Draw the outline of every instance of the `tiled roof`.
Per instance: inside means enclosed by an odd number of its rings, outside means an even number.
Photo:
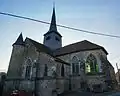
[[[86,50],[90,51],[88,50],[102,49],[107,55],[108,53],[107,52],[103,47],[96,44],[90,42],[86,40],[79,42],[68,45],[61,48],[55,50],[54,53],[55,56],[59,56],[72,53],[82,51],[88,51]]]

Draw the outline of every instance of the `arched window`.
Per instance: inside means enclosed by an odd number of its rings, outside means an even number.
[[[31,67],[32,63],[30,59],[27,59],[26,64],[26,69],[25,78],[30,78],[31,72],[31,71],[32,65]]]
[[[65,77],[64,76],[64,65],[62,63],[61,70],[61,76]]]
[[[87,58],[86,63],[86,71],[87,73],[92,72],[98,72],[99,70],[98,66],[97,61],[94,55],[90,54]]]
[[[75,55],[72,59],[72,73],[75,74],[79,74],[79,69],[80,69],[79,65],[79,61]]]

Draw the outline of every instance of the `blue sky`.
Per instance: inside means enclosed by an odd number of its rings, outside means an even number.
[[[57,24],[61,24],[81,29],[103,33],[107,34],[118,35],[120,36],[120,9],[120,0],[54,0],[55,2],[56,10]],[[19,19],[11,17],[0,15],[0,54],[1,52],[0,59],[0,71],[7,71],[8,66],[12,50],[12,45],[22,31],[24,38],[29,37],[41,43],[43,43],[43,34],[47,32],[49,28],[49,25],[47,25],[39,23],[26,20]],[[45,21],[50,22],[52,11],[53,4],[53,0],[0,0],[0,12],[5,12],[12,13],[18,15],[25,16],[33,18],[40,20],[44,20]],[[120,39],[107,37],[99,36],[94,35],[81,32],[74,31],[58,27],[58,31],[62,34],[63,38],[63,46],[66,45],[83,40],[85,40],[85,39],[102,46],[107,50],[109,54],[108,57],[109,60],[115,68],[115,72],[116,70],[116,65],[115,67],[116,61],[118,64],[120,69],[120,42],[119,44]]]

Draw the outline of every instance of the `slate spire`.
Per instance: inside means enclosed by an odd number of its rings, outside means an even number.
[[[53,10],[51,22],[50,26],[49,31],[53,31],[57,32],[56,21],[55,8],[54,6],[53,9]]]
[[[61,35],[57,30],[56,21],[55,8],[54,6],[53,8],[52,19],[51,20],[50,27],[47,33],[44,34],[44,36],[48,34],[53,32],[57,34],[61,37],[63,37]]]
[[[13,45],[24,45],[23,36],[21,32],[20,34],[16,41]]]
[[[56,7],[53,7],[53,11],[50,25],[48,32],[44,34],[44,39],[43,44],[48,47],[52,50],[54,50],[62,47],[62,38],[61,34],[57,31],[56,21],[55,8]]]

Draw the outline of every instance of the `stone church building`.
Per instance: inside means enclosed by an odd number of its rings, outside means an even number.
[[[62,47],[62,37],[60,33],[59,33],[57,29],[56,22],[55,10],[53,7],[53,12],[50,27],[47,33],[44,34],[44,39],[43,44],[40,43],[33,40],[29,38],[23,39],[22,33],[21,33],[16,41],[13,45],[13,48],[9,65],[7,74],[7,78],[5,82],[4,91],[5,92],[11,92],[14,90],[20,90],[28,92],[32,94],[36,94],[39,96],[53,96],[56,94],[60,94],[68,91],[81,90],[88,90],[92,91],[97,88],[98,88],[103,91],[108,90],[108,88],[113,88],[113,90],[115,86],[114,69],[110,62],[108,61],[107,57],[108,53],[105,49],[105,48],[99,45],[93,43],[89,41],[85,40],[78,42]]]

